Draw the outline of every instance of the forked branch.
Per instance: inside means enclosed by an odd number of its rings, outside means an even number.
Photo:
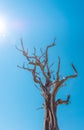
[[[78,76],[78,74],[74,65],[72,63],[72,67],[75,73],[75,74],[67,76],[60,81],[58,81],[56,80],[55,86],[53,90],[52,94],[55,98],[55,96],[59,89],[64,83],[66,81],[71,78],[74,78]]]
[[[41,56],[37,56],[36,52],[36,48],[34,48],[34,52],[33,55],[29,56],[28,49],[27,52],[24,48],[23,42],[21,38],[21,49],[19,49],[16,45],[16,49],[22,53],[26,58],[28,62],[28,63],[31,67],[32,64],[33,69],[31,69],[27,67],[26,67],[23,65],[22,67],[18,66],[18,67],[26,70],[31,72],[35,83],[41,84],[39,85],[41,86],[45,86],[43,87],[50,88],[52,86],[53,86],[52,95],[55,99],[56,92],[57,93],[60,88],[64,83],[66,81],[71,78],[73,78],[77,77],[78,74],[76,69],[74,65],[72,63],[72,67],[74,71],[74,74],[66,76],[66,77],[61,80],[60,79],[60,74],[59,76],[60,70],[60,59],[58,56],[58,66],[56,74],[56,79],[53,81],[51,81],[52,71],[51,73],[51,69],[50,67],[52,66],[49,66],[48,57],[48,52],[49,48],[53,47],[54,45],[55,47],[55,39],[53,43],[47,46],[45,51],[44,53],[41,49]],[[39,67],[43,76],[45,79],[45,84],[42,83],[41,78],[37,72],[36,73],[37,67]]]
[[[40,69],[42,73],[46,80],[47,81],[49,81],[51,77],[51,73],[50,68],[48,65],[48,49],[54,46],[55,46],[55,39],[54,42],[46,47],[45,53],[44,54],[41,50],[41,56],[37,56],[36,52],[36,48],[34,48],[34,52],[32,56],[29,56],[28,51],[27,49],[27,52],[24,48],[23,42],[21,38],[21,48],[23,49],[19,49],[16,45],[16,49],[21,52],[22,52],[22,53],[26,58],[28,62],[29,65],[38,66]],[[24,65],[22,68],[27,70],[30,71],[30,69],[29,68],[25,68]],[[41,57],[44,56],[44,59],[42,64]],[[46,66],[46,70],[45,72],[45,68]],[[38,77],[37,75],[36,77]]]
[[[55,40],[57,39],[54,39],[54,42],[50,45],[47,46],[45,53],[45,61],[44,65],[45,67],[48,63],[48,52],[49,48],[53,47],[54,45],[55,47]]]
[[[18,66],[20,65],[16,66],[20,68],[31,72],[33,77],[34,81],[35,82],[41,85],[42,87],[42,82],[40,77],[38,75],[40,74],[36,72],[36,66],[33,67],[35,68],[31,69],[30,68],[23,66],[25,65],[21,66]]]

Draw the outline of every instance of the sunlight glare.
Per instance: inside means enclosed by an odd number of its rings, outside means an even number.
[[[7,27],[6,22],[4,19],[0,18],[0,36],[4,37],[6,35],[6,31]]]

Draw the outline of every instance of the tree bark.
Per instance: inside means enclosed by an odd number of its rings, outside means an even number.
[[[56,114],[57,110],[57,105],[56,107],[54,99],[51,94],[49,94],[47,99],[45,99],[45,103],[44,106],[45,112],[44,125],[44,130],[59,130],[58,125]]]

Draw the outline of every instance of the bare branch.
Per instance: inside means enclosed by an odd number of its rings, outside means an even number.
[[[75,74],[67,76],[60,81],[61,86],[66,80],[67,80],[71,78],[76,78],[78,75],[77,71],[74,65],[72,63],[72,67],[75,73]]]
[[[71,78],[76,78],[78,75],[78,73],[75,73],[75,74],[67,76],[60,81],[57,81],[56,79],[56,83],[54,89],[52,93],[53,97],[54,95],[54,98],[59,89],[63,84],[64,82]],[[74,68],[73,70],[75,71]],[[72,68],[73,68],[73,67],[72,66]]]
[[[50,68],[56,63],[52,63],[49,67]]]
[[[40,107],[35,110],[38,110],[45,109],[43,108],[45,107]]]
[[[29,56],[28,51],[25,51],[22,39],[21,40],[21,45],[22,49],[18,49],[16,46],[16,49],[20,51],[21,53],[22,51],[22,53],[26,58],[28,60],[28,64],[30,64],[34,66],[39,66],[43,75],[46,79],[47,80],[52,77],[51,76],[50,68],[48,66],[48,49],[53,46],[55,45],[55,39],[54,41],[51,45],[47,46],[46,51],[46,52],[40,56],[44,56],[44,54],[46,54],[45,55],[44,59],[45,59],[43,62],[43,64],[40,60],[41,57],[38,57],[36,54],[36,48],[34,48],[34,56]],[[45,67],[46,65],[47,70],[47,74],[44,69]],[[23,68],[26,69],[28,68]],[[41,50],[41,52],[42,52],[42,51]],[[45,64],[45,65],[44,66],[44,64]],[[21,67],[20,66],[20,68],[21,68]]]
[[[58,82],[60,78],[59,74],[60,68],[60,57],[58,57],[58,69],[56,74],[57,76],[57,80]]]
[[[55,102],[55,106],[62,104],[67,104],[65,105],[69,104],[70,100],[70,95],[67,95],[67,99],[65,100],[59,99]]]
[[[44,65],[45,67],[48,62],[48,49],[54,46],[55,46],[55,40],[57,39],[54,39],[54,42],[50,45],[47,46],[45,53],[45,61]]]
[[[20,67],[18,68],[22,69],[32,72],[34,70],[24,66],[24,63],[23,66],[16,65],[18,66],[16,67]]]
[[[77,70],[74,65],[73,63],[72,66],[73,70],[74,68],[75,73],[79,74],[78,73]]]
[[[24,66],[26,65],[21,66],[17,65],[19,66],[16,66],[20,68],[31,72],[34,80],[34,82],[39,83],[41,87],[43,85],[41,79],[37,74],[38,74],[36,71],[36,64],[33,69],[31,69],[27,67]]]
[[[21,38],[21,44],[23,52],[24,50],[23,40]]]
[[[21,45],[22,49],[20,49],[16,46],[15,46],[18,51],[22,52],[22,53],[27,59],[29,62],[28,52],[28,48],[27,51],[25,51],[22,39],[21,40]]]
[[[34,46],[34,51],[33,55],[36,56],[36,48]]]
[[[32,72],[33,78],[35,82],[41,84],[42,83],[40,78],[41,77],[37,76],[36,71],[36,66],[35,64],[33,71]]]
[[[18,51],[23,52],[21,49],[19,49],[15,44],[15,47]]]
[[[51,71],[50,69],[53,65],[55,63],[52,63],[49,67],[47,63],[47,67],[46,65],[47,73],[47,79],[45,80],[50,80],[51,78],[51,76],[54,71]]]
[[[44,58],[45,54],[45,51],[44,53],[40,47],[41,56],[40,54],[39,59]]]

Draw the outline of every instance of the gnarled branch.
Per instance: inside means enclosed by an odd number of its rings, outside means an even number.
[[[37,75],[40,74],[36,72],[36,64],[33,69],[31,69],[27,67],[24,66],[26,65],[21,66],[17,65],[19,66],[16,66],[20,68],[31,72],[34,80],[34,82],[39,83],[41,86],[43,84],[40,77]]]
[[[56,81],[56,83],[52,93],[53,97],[54,95],[54,98],[59,89],[63,84],[64,82],[71,78],[74,78],[78,76],[77,70],[76,72],[73,67],[73,64],[72,67],[75,73],[75,74],[67,76],[60,81]]]
[[[55,102],[55,106],[62,104],[69,104],[70,100],[70,95],[67,95],[67,99],[65,100],[59,99]]]

